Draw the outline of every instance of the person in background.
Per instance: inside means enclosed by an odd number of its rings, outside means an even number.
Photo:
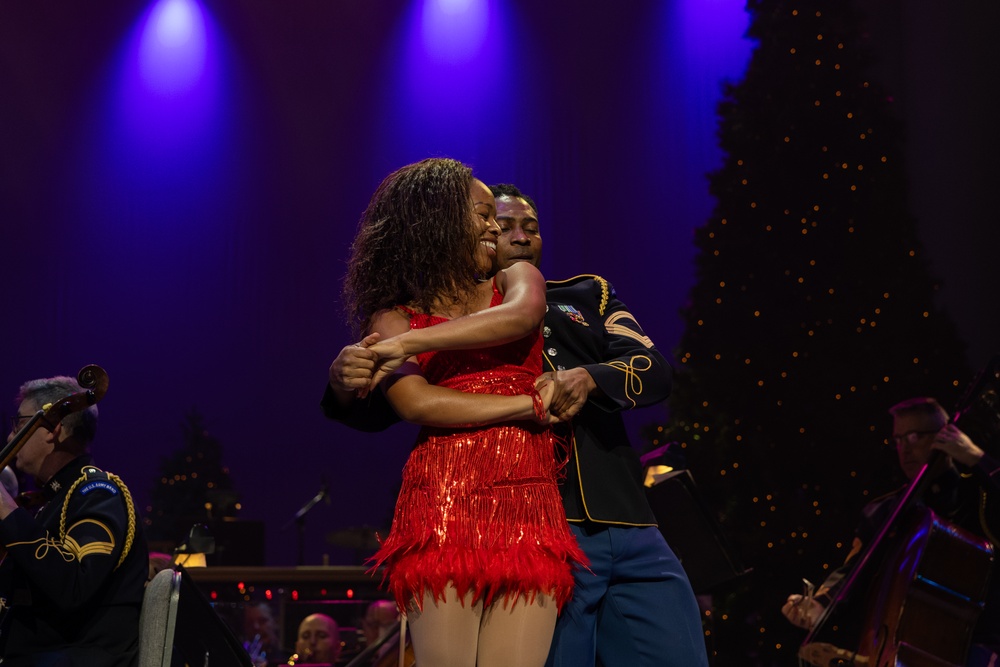
[[[121,478],[96,467],[89,450],[96,433],[98,413],[96,405],[70,414],[57,423],[43,422],[19,448],[14,463],[46,496],[47,502],[34,514],[19,506],[6,488],[0,485],[0,541],[8,552],[0,565],[0,598],[7,609],[0,627],[0,651],[4,667],[38,665],[84,665],[125,667],[134,664],[138,653],[139,615],[148,573],[148,555],[144,536],[129,492]],[[82,390],[74,378],[60,376],[30,381],[21,386],[8,442],[36,412]]]
[[[287,659],[287,651],[282,651],[282,642],[280,630],[271,607],[267,602],[256,601],[247,603],[243,611],[243,642],[255,666],[280,664]]]
[[[981,488],[989,495],[1000,491],[1000,461],[987,454],[954,424],[949,424],[949,414],[933,397],[915,397],[892,406],[889,411],[892,418],[892,437],[901,470],[911,482],[928,462],[933,451],[943,451],[950,459],[920,500],[921,504],[972,533],[980,536],[992,534],[1000,527],[986,525],[988,515],[979,513]],[[908,484],[893,492],[874,500],[865,506],[844,564],[831,573],[816,590],[808,594],[790,594],[780,611],[793,624],[807,630],[814,628],[828,607],[837,596],[857,557],[888,521],[908,488]],[[984,608],[973,633],[967,667],[995,667],[1000,659],[1000,586],[991,583]]]
[[[298,628],[295,650],[295,654],[288,664],[332,664],[338,660],[342,649],[339,626],[333,618],[320,612],[308,615],[302,620]]]
[[[394,601],[388,600],[377,600],[369,604],[362,622],[362,628],[366,647],[374,644],[383,638],[395,628],[400,619],[399,611]]]
[[[399,610],[392,600],[376,600],[367,607],[365,616],[362,620],[362,630],[365,642],[365,652],[371,656],[366,665],[373,667],[399,667],[400,662],[399,637],[401,631]],[[408,642],[403,651],[403,667],[414,667],[415,661],[412,645]]]

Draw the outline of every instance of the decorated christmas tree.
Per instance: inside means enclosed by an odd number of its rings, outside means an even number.
[[[805,634],[781,617],[780,608],[788,594],[803,591],[803,576],[817,583],[846,556],[862,504],[902,483],[891,447],[889,406],[914,395],[933,395],[950,409],[971,378],[962,341],[935,300],[939,286],[929,269],[908,202],[901,152],[904,136],[887,93],[871,80],[863,20],[852,3],[812,0],[750,0],[750,35],[757,43],[744,80],[728,88],[719,109],[719,138],[725,162],[709,179],[716,206],[710,220],[696,232],[696,281],[683,312],[686,328],[676,355],[678,370],[669,424],[653,430],[653,445],[674,440],[740,558],[753,572],[716,593],[708,627],[714,665],[790,665]]]
[[[150,543],[160,550],[172,549],[183,542],[194,524],[211,525],[228,517],[234,517],[239,507],[239,497],[233,487],[228,468],[223,464],[223,448],[220,442],[205,429],[202,416],[193,409],[185,418],[181,426],[184,444],[169,457],[162,460],[158,478],[151,493],[151,504],[146,513],[146,533]]]

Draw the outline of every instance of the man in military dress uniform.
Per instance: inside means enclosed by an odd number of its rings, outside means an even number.
[[[804,629],[813,629],[831,604],[840,594],[860,555],[881,532],[916,478],[930,461],[933,450],[944,452],[949,457],[935,469],[924,472],[933,479],[916,502],[948,523],[997,546],[994,533],[997,529],[994,495],[1000,492],[1000,460],[990,455],[957,426],[936,399],[929,397],[914,397],[896,404],[888,410],[893,420],[891,441],[895,446],[900,467],[909,482],[897,490],[868,502],[864,507],[854,535],[851,549],[842,565],[831,572],[815,592],[789,595],[781,611],[789,621]],[[984,602],[984,607],[973,628],[965,665],[969,667],[994,667],[1000,663],[1000,586],[995,572],[989,576],[989,584],[984,599],[970,602]],[[962,579],[973,582],[984,575],[983,561],[952,558],[948,564],[952,569],[965,568],[968,574]],[[824,657],[850,655],[857,646],[841,652],[825,653],[822,648],[830,644],[816,644],[816,655]],[[860,609],[857,595],[865,591],[859,590],[847,604]],[[943,594],[936,603],[943,610],[949,594]],[[854,630],[842,636],[855,637],[860,631]],[[899,525],[912,519],[896,519]],[[987,449],[991,438],[981,442]],[[957,599],[963,598],[958,593],[951,593]]]
[[[40,426],[17,452],[16,465],[20,472],[34,478],[36,487],[44,494],[45,504],[34,514],[18,505],[6,490],[0,487],[0,541],[7,552],[0,567],[0,598],[5,610],[0,629],[0,654],[3,665],[43,667],[93,667],[134,665],[137,657],[140,608],[148,572],[148,552],[129,492],[119,477],[96,468],[87,450],[97,427],[97,407],[92,406],[66,416],[60,423]],[[36,411],[82,390],[72,377],[56,377],[26,382],[20,389],[17,408],[8,442]]]
[[[698,606],[683,568],[662,537],[645,496],[638,454],[629,443],[620,410],[657,404],[668,398],[672,370],[605,279],[588,274],[564,281],[547,281],[547,310],[543,330],[546,373],[559,387],[550,407],[553,414],[572,421],[565,435],[572,440],[566,480],[560,487],[571,528],[591,562],[589,571],[577,571],[573,598],[560,615],[547,665],[554,667],[585,667],[599,662],[606,667],[695,667],[708,665]],[[363,411],[352,400],[353,390],[367,385],[375,359],[364,347],[372,342],[370,338],[354,346],[345,347],[330,367],[330,381],[322,405],[327,415],[362,430],[380,430],[395,420],[376,407],[377,394]],[[502,232],[496,249],[500,269],[522,260],[540,266],[542,244],[535,203],[511,184],[491,187],[497,199],[497,220]]]

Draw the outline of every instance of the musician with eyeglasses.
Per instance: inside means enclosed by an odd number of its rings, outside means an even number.
[[[0,486],[0,541],[6,553],[0,566],[0,662],[6,667],[129,667],[137,661],[140,607],[148,574],[148,551],[130,494],[121,479],[94,466],[89,450],[97,428],[97,405],[91,405],[51,423],[45,416],[36,430],[22,436],[14,460],[19,472],[33,481],[44,503],[33,511],[19,505],[5,487]],[[61,376],[30,381],[21,386],[17,400],[19,410],[12,420],[8,443],[13,443],[22,427],[37,413],[83,391],[75,379]]]
[[[915,480],[935,449],[950,457],[944,470],[925,491],[921,503],[945,519],[993,542],[992,530],[1000,531],[1000,526],[991,524],[992,520],[980,516],[980,489],[995,493],[1000,491],[1000,461],[989,455],[949,420],[948,412],[932,397],[916,397],[896,404],[888,411],[893,419],[893,429],[889,444],[895,447],[900,468],[909,480]],[[871,501],[863,508],[850,551],[843,565],[832,572],[818,588],[806,580],[803,593],[789,595],[781,611],[792,624],[811,630],[821,618],[826,608],[836,597],[856,558],[890,518],[910,485]],[[967,667],[996,666],[1000,649],[1000,600],[994,602],[989,598],[997,598],[1000,587],[993,585],[973,636]]]

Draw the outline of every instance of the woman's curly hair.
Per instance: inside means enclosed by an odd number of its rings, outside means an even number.
[[[408,305],[422,312],[430,312],[434,302],[458,303],[468,298],[475,289],[477,269],[475,255],[479,240],[472,230],[471,221],[475,214],[470,197],[473,178],[471,169],[458,161],[444,158],[431,158],[402,167],[385,178],[374,193],[358,225],[343,286],[343,302],[354,333],[362,336],[369,331],[373,316],[380,311],[399,305]]]

